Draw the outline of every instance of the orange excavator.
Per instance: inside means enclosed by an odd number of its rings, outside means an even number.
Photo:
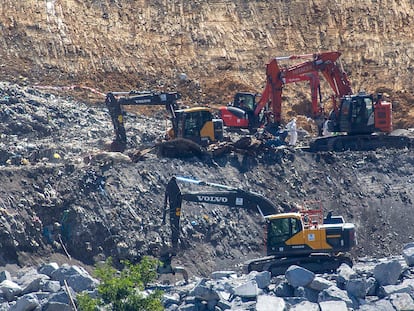
[[[325,118],[328,119],[327,126],[330,132],[341,134],[317,138],[310,143],[310,150],[316,151],[371,150],[379,147],[392,148],[400,148],[412,146],[412,142],[408,137],[388,135],[393,131],[392,118],[392,106],[390,102],[383,101],[381,94],[375,95],[363,93],[353,94],[351,86],[347,76],[338,63],[341,52],[334,51],[274,58],[267,64],[266,73],[266,86],[252,113],[255,117],[267,109],[272,112],[275,123],[280,124],[282,120],[282,94],[285,84],[289,83],[300,77],[305,77],[310,74],[320,73],[328,83],[333,92],[332,99],[332,110],[327,114],[324,107],[317,102],[316,97],[312,95],[312,116],[316,121],[321,128]],[[298,64],[287,67],[280,66],[279,62],[284,60],[306,60]],[[315,85],[319,86],[319,79],[314,79]]]
[[[352,265],[352,260],[344,254],[350,250],[356,245],[355,228],[353,224],[345,222],[342,216],[335,216],[330,213],[324,219],[322,209],[300,209],[286,213],[278,213],[278,208],[269,200],[260,194],[225,185],[183,177],[176,176],[171,178],[166,188],[163,224],[165,224],[168,213],[171,233],[171,248],[167,252],[176,254],[179,247],[180,235],[180,220],[183,201],[195,202],[201,204],[213,204],[225,206],[232,208],[240,208],[259,212],[265,221],[265,234],[264,239],[267,252],[266,256],[252,260],[246,263],[247,271],[269,271],[274,275],[283,274],[290,265],[297,264],[316,272],[322,272],[336,270],[343,262]],[[179,183],[191,183],[195,185],[208,187],[219,190],[188,192],[180,191]]]
[[[267,122],[267,112],[271,112],[276,117],[276,121],[280,123],[280,111],[270,104],[272,102],[270,98],[272,88],[276,86],[272,83],[269,83],[269,78],[263,94],[260,94],[248,92],[239,92],[235,94],[233,102],[226,106],[219,107],[219,114],[225,126],[235,129],[240,128],[248,129],[252,132]],[[309,83],[311,91],[312,107],[312,115],[315,116],[320,114],[320,109],[319,104],[321,96],[320,91],[320,81],[318,71],[311,71],[305,73],[293,74],[283,78],[283,84],[287,84],[307,81]],[[275,59],[277,62],[278,58]]]

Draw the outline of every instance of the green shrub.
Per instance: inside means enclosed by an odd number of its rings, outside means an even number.
[[[77,300],[80,311],[95,311],[100,307],[104,309],[119,311],[134,311],[138,310],[147,311],[159,311],[164,310],[161,300],[162,296],[162,292],[158,290],[152,292],[148,295],[143,296],[142,292],[147,284],[156,279],[157,275],[156,269],[159,261],[144,257],[139,264],[134,265],[127,261],[121,262],[125,265],[122,271],[118,271],[113,267],[111,257],[106,262],[95,268],[94,274],[100,281],[98,288],[98,294],[99,298],[95,299],[91,298],[87,293],[82,293],[77,295]]]

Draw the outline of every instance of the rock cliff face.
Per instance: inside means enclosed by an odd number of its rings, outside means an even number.
[[[331,50],[341,50],[343,66],[352,83],[354,91],[387,92],[395,103],[395,122],[398,127],[411,126],[414,115],[408,106],[413,103],[412,92],[413,53],[414,5],[410,0],[392,1],[329,1],[325,0],[297,1],[150,1],[106,0],[98,1],[56,0],[15,2],[11,0],[3,0],[0,5],[1,47],[1,74],[9,79],[57,85],[82,84],[102,91],[138,89],[177,89],[185,94],[188,103],[199,102],[211,104],[227,103],[236,90],[247,90],[261,91],[265,81],[264,67],[271,57]],[[297,85],[286,89],[286,105],[300,113],[310,96],[304,86]],[[176,75],[185,72],[189,78],[185,83],[178,81]],[[89,93],[75,94],[88,99]]]

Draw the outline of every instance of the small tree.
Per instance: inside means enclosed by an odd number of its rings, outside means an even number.
[[[103,264],[95,268],[94,274],[101,282],[98,288],[99,297],[96,299],[91,298],[87,293],[82,293],[77,296],[78,305],[81,311],[94,311],[101,307],[116,311],[134,311],[138,310],[147,311],[159,311],[164,310],[161,300],[162,296],[162,292],[157,290],[146,296],[143,295],[142,292],[147,284],[156,279],[157,275],[156,269],[159,261],[144,257],[139,264],[134,265],[127,261],[123,261],[124,267],[121,272],[112,267],[112,259],[110,258]]]

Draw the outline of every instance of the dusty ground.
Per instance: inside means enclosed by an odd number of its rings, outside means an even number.
[[[97,1],[55,0],[18,2],[5,0],[0,3],[0,72],[3,81],[13,81],[26,89],[2,83],[1,90],[1,231],[0,263],[13,262],[23,264],[41,260],[53,253],[65,255],[63,244],[71,256],[88,264],[110,255],[133,260],[151,252],[150,243],[160,243],[168,237],[168,231],[159,224],[164,185],[173,174],[183,174],[258,191],[280,204],[282,209],[306,200],[321,199],[326,209],[335,210],[357,225],[360,244],[354,251],[355,256],[387,255],[400,250],[402,244],[412,240],[413,160],[412,150],[313,154],[287,149],[252,156],[236,153],[214,160],[210,158],[167,159],[150,152],[143,161],[132,163],[127,156],[106,154],[91,162],[103,148],[103,141],[112,137],[112,128],[102,104],[105,92],[135,89],[175,90],[183,93],[185,103],[226,104],[237,90],[261,91],[265,83],[264,66],[271,57],[339,49],[343,53],[342,62],[355,91],[382,92],[394,103],[394,125],[398,128],[414,128],[412,75],[413,67],[413,4],[409,1],[384,1],[369,3],[354,1],[210,1],[206,3],[194,1]],[[261,251],[261,225],[256,214],[210,207],[189,206],[184,215],[185,242],[176,262],[186,264],[192,272],[202,274],[218,268],[229,268],[245,259],[257,256]],[[149,146],[165,129],[161,111],[144,116],[140,113],[128,117],[129,148]],[[284,116],[298,113],[304,127],[310,98],[306,84],[286,87]],[[184,72],[188,78],[182,81],[177,77]],[[324,98],[330,93],[325,86]]]

